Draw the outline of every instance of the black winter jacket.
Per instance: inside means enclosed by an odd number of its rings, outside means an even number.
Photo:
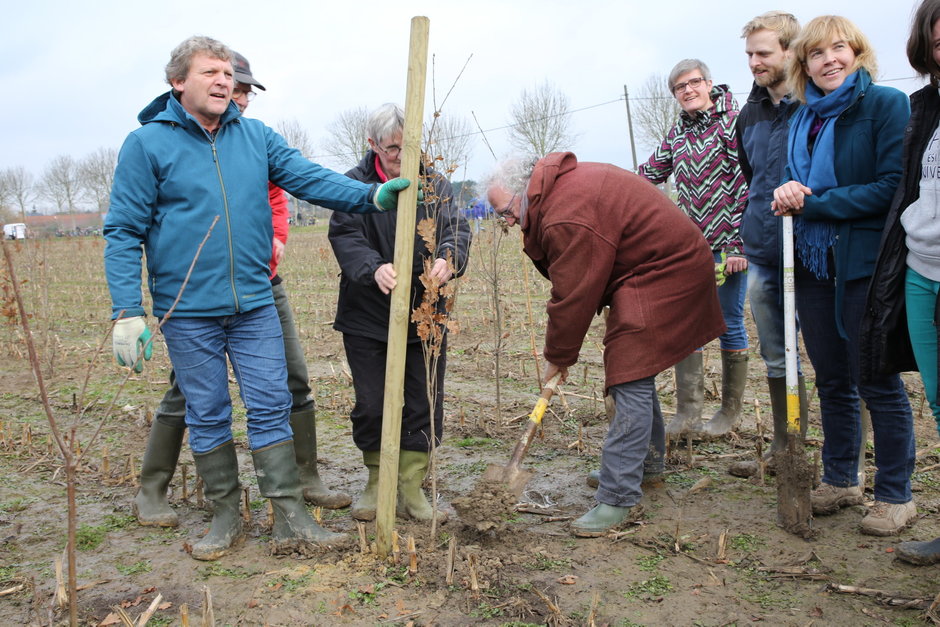
[[[379,266],[394,261],[394,254],[397,211],[382,213],[352,215],[334,212],[330,220],[329,239],[341,271],[340,286],[334,328],[340,332],[387,342],[391,296],[382,293],[374,281],[374,273]],[[456,276],[462,275],[467,265],[471,236],[468,223],[455,207],[452,187],[445,177],[431,169],[422,172],[425,197],[431,201],[418,204],[416,218],[418,226],[427,216],[436,219],[436,244],[433,259],[451,257]],[[416,232],[411,287],[411,309],[420,304],[425,289],[418,277],[423,271],[423,260],[432,256],[421,235]],[[370,150],[358,165],[345,174],[361,182],[382,183],[375,168],[376,154]],[[408,342],[418,342],[415,323],[409,322]]]
[[[772,213],[770,208],[774,190],[785,180],[789,119],[799,106],[798,102],[785,99],[775,106],[765,86],[760,88],[755,82],[744,106],[736,119],[739,142],[739,163],[748,185],[748,203],[740,225],[740,233],[747,259],[761,265],[778,267],[782,265],[782,221]]]
[[[928,86],[911,95],[911,118],[905,130],[902,179],[893,199],[882,236],[875,268],[869,287],[866,310],[861,323],[860,363],[862,379],[868,380],[875,375],[917,370],[907,327],[904,293],[907,253],[906,234],[900,220],[903,211],[919,197],[922,157],[928,143],[940,121],[940,96],[936,87]],[[935,308],[935,323],[939,310]]]

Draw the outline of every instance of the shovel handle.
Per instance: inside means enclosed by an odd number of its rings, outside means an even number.
[[[557,388],[561,375],[560,371],[550,379],[543,388],[540,396],[533,410],[530,414],[525,431],[518,441],[514,449],[509,463],[506,469],[517,468],[527,452],[536,431],[541,422],[549,402]]]

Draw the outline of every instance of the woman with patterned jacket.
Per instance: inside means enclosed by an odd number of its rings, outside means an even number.
[[[676,415],[665,428],[671,436],[689,432],[715,437],[725,434],[737,427],[741,419],[742,401],[746,382],[748,339],[744,323],[744,308],[747,262],[739,232],[740,223],[747,204],[747,185],[739,164],[735,119],[739,109],[727,85],[713,85],[708,67],[699,59],[684,59],[670,71],[668,85],[682,109],[679,120],[647,162],[640,167],[639,174],[657,185],[674,175],[678,197],[677,204],[702,231],[712,250],[716,264],[724,264],[719,279],[718,293],[727,330],[720,338],[722,361],[722,407],[708,422],[702,420],[704,393],[703,353],[699,349],[676,365],[677,397]]]

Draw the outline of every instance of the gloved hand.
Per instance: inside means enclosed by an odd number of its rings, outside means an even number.
[[[376,191],[374,196],[373,203],[382,211],[389,211],[397,209],[398,199],[399,193],[408,187],[411,183],[409,179],[399,177],[388,181],[380,185]],[[423,201],[423,193],[419,186],[417,200]]]
[[[150,360],[152,356],[152,342],[149,342],[151,334],[142,316],[136,316],[117,320],[112,333],[113,347],[113,353],[118,364],[122,366],[134,366],[135,372],[142,373],[143,365],[143,360],[138,361],[139,350],[143,349],[143,359]]]
[[[725,283],[727,277],[725,273],[727,256],[727,252],[721,252],[721,262],[715,264],[715,277],[717,286],[720,287]]]

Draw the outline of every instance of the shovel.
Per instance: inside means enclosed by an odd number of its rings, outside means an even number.
[[[505,484],[505,490],[518,498],[522,493],[533,472],[520,468],[521,461],[526,454],[539,427],[548,404],[556,389],[561,373],[558,373],[549,380],[544,387],[540,396],[528,418],[526,429],[514,448],[510,461],[506,466],[491,464],[487,467],[482,477],[482,483],[500,483]]]
[[[791,216],[783,216],[783,276],[787,409],[787,448],[774,453],[777,472],[777,504],[778,524],[787,531],[806,539],[814,537],[815,533],[812,527],[812,509],[810,495],[813,486],[814,470],[806,457],[801,437],[798,380],[793,235],[793,220]]]

